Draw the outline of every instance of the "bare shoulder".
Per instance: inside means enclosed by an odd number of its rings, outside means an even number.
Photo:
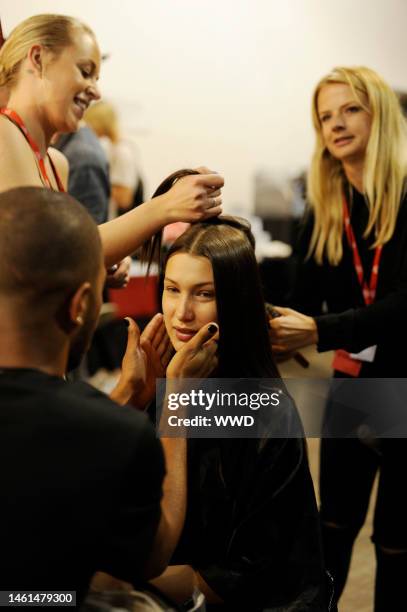
[[[17,127],[10,122],[7,118],[0,116],[0,191],[4,191],[15,187],[32,185],[35,186],[41,186],[41,181],[39,177],[35,160],[32,152],[24,137]]]
[[[68,160],[64,154],[58,150],[52,147],[49,147],[48,152],[55,166],[59,176],[61,180],[65,190],[67,190],[68,183],[69,169],[69,164]]]

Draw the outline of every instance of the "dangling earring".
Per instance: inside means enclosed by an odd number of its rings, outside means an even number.
[[[79,325],[83,325],[83,319],[82,315],[78,315],[76,318],[76,323]]]

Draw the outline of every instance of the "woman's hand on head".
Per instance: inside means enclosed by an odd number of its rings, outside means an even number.
[[[217,350],[218,327],[216,323],[210,323],[202,327],[173,357],[170,362],[167,369],[167,379],[182,378],[207,378],[216,369],[218,362],[216,354]]]
[[[131,257],[128,256],[116,265],[112,267],[107,270],[106,282],[106,286],[110,288],[120,289],[125,288],[128,284],[130,280]]]
[[[220,194],[220,190],[224,184],[224,178],[215,173],[207,174],[188,175],[179,179],[168,192],[159,197],[164,199],[167,212],[168,223],[179,221],[190,222],[195,222],[207,219],[211,217],[218,216],[222,211],[222,199]]]
[[[276,356],[289,354],[301,348],[318,343],[318,333],[316,323],[313,318],[298,312],[290,308],[274,307],[274,310],[278,312],[281,316],[269,318],[270,336],[273,352]]]

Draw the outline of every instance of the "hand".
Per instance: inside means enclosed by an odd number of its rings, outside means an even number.
[[[217,216],[222,213],[220,190],[224,183],[224,179],[219,175],[214,173],[212,174],[206,174],[190,175],[180,178],[167,193],[159,197],[164,199],[168,217],[167,224],[178,221],[191,222],[195,222]]]
[[[110,288],[114,288],[118,289],[126,287],[130,279],[131,257],[125,257],[119,264],[108,269],[107,273],[106,282],[106,286]]]
[[[136,395],[132,399],[131,403],[136,406],[142,409],[146,407],[150,401],[154,398],[156,390],[156,378],[165,378],[166,370],[173,352],[173,349],[166,331],[162,314],[158,313],[153,318],[148,324],[141,335],[141,346],[146,356],[146,378],[144,388]]]
[[[217,359],[216,355],[217,347],[216,339],[217,337],[218,327],[216,323],[211,323],[201,328],[173,357],[168,366],[167,371],[167,379],[182,378],[205,378],[209,376],[217,366]]]
[[[270,336],[272,343],[273,352],[277,355],[285,355],[307,346],[318,343],[318,333],[316,324],[313,318],[298,312],[290,308],[274,307],[274,310],[278,312],[281,316],[273,318],[269,318]]]
[[[122,368],[120,378],[116,386],[110,394],[110,398],[120,404],[123,405],[131,401],[132,397],[141,394],[146,384],[147,376],[147,356],[141,345],[139,328],[135,321],[127,316],[128,328],[128,337],[126,350],[122,362]]]

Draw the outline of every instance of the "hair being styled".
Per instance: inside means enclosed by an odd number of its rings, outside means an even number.
[[[114,108],[110,103],[101,101],[91,105],[85,113],[84,119],[88,126],[95,132],[98,137],[108,137],[113,143],[117,143],[119,139],[119,131],[117,114]]]
[[[45,300],[60,299],[76,290],[79,285],[86,281],[94,282],[100,269],[102,254],[101,243],[97,226],[82,205],[69,195],[43,188],[31,187],[21,187],[0,193],[0,296],[16,297],[32,308],[42,308]]]
[[[58,55],[63,49],[71,45],[73,41],[73,35],[75,31],[83,31],[95,37],[93,31],[85,24],[73,17],[53,14],[43,14],[30,17],[18,25],[9,35],[0,50],[0,87],[6,86],[12,88],[17,79],[22,61],[26,58],[30,48],[37,44]]]
[[[407,172],[407,129],[397,97],[393,91],[377,73],[367,67],[337,67],[317,84],[313,97],[312,108],[312,117],[316,135],[316,143],[308,180],[308,199],[315,218],[314,228],[310,243],[309,256],[313,254],[316,261],[321,264],[325,255],[331,265],[336,265],[341,261],[342,255],[343,216],[342,207],[343,196],[346,180],[341,162],[333,157],[324,145],[321,124],[318,113],[318,96],[324,85],[337,83],[349,85],[356,99],[365,110],[371,114],[371,131],[365,159],[363,182],[365,195],[369,209],[369,218],[364,237],[375,231],[374,247],[385,243],[392,237],[403,192],[403,185]],[[361,97],[361,93],[367,97],[367,107]]]
[[[161,257],[162,251],[161,247],[162,243],[162,230],[160,230],[143,244],[140,250],[140,258],[142,262],[147,262],[148,265],[147,270],[148,275],[152,263],[155,262],[161,265]],[[182,169],[173,173],[166,178],[162,182],[153,193],[152,198],[157,197],[169,191],[176,181],[185,176],[199,174],[198,170],[188,169]]]
[[[279,374],[272,358],[265,307],[258,267],[254,251],[255,241],[250,229],[250,224],[245,220],[237,217],[223,216],[191,225],[170,247],[164,265],[164,270],[169,258],[178,253],[187,253],[191,255],[205,257],[210,261],[213,270],[220,335],[218,351],[219,361],[219,376],[234,378],[277,378]]]

